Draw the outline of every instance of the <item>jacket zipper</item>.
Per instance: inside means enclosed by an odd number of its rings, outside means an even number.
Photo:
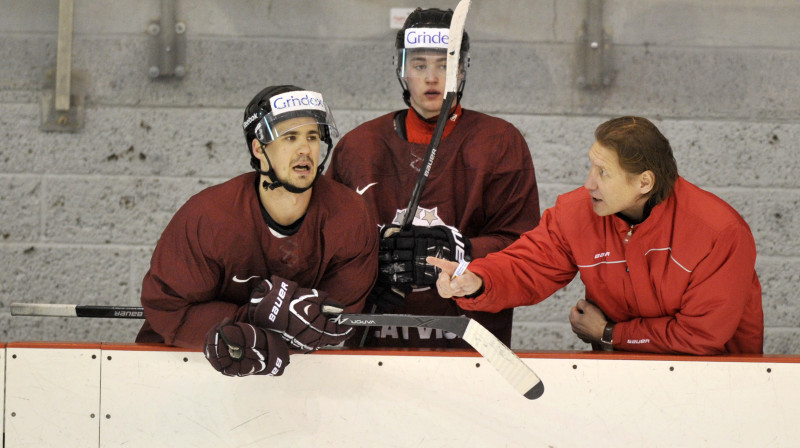
[[[635,225],[632,224],[628,232],[625,237],[624,242],[624,244],[627,244],[629,241],[633,233],[634,227]]]
[[[629,230],[626,235],[623,241],[623,245],[627,245],[633,233],[635,224],[631,224]],[[630,273],[629,267],[626,262],[625,270],[626,268],[626,273]]]

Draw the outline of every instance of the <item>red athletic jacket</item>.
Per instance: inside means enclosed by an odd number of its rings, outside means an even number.
[[[600,308],[611,321],[617,322],[613,336],[614,349],[658,353],[718,354],[725,353],[763,353],[763,317],[761,288],[755,269],[756,247],[748,225],[736,211],[719,198],[679,177],[670,196],[652,209],[649,217],[640,224],[631,226],[618,216],[599,217],[593,211],[588,190],[580,188],[559,197],[554,207],[545,211],[539,226],[502,251],[472,262],[468,269],[484,279],[485,293],[475,299],[457,298],[461,308],[493,311],[540,302],[571,281],[578,271],[586,289],[586,298]]]

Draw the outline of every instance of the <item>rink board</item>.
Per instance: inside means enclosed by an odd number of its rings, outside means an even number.
[[[5,447],[244,447],[248,446],[381,447],[437,446],[446,447],[591,447],[795,446],[800,436],[800,359],[788,357],[677,357],[582,353],[519,353],[522,358],[541,378],[546,388],[543,397],[531,401],[518,394],[484,359],[471,352],[338,350],[308,355],[293,355],[283,377],[226,377],[213,370],[200,352],[154,346],[12,343],[5,350]]]

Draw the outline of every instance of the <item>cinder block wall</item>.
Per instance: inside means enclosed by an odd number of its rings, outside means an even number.
[[[76,133],[43,132],[39,129],[45,74],[56,66],[58,1],[0,0],[0,264],[0,340],[132,341],[139,321],[10,317],[10,302],[31,302],[136,305],[152,249],[169,218],[191,194],[249,169],[239,125],[244,104],[266,84],[293,83],[322,92],[332,105],[339,129],[346,132],[362,121],[403,106],[392,66],[393,34],[389,19],[391,7],[415,7],[417,2],[374,0],[177,1],[176,19],[186,25],[186,76],[152,80],[148,75],[150,47],[147,25],[161,16],[161,1],[116,2],[109,0],[75,0],[72,68],[88,73],[85,126]],[[607,0],[603,12],[604,27],[611,39],[613,74],[610,87],[591,91],[578,88],[578,35],[587,12],[584,0],[534,1],[474,0],[466,26],[471,38],[471,62],[463,105],[503,117],[520,127],[529,144],[536,167],[543,207],[550,207],[558,194],[583,184],[594,127],[611,117],[629,113],[651,117],[671,139],[682,176],[728,200],[750,222],[759,250],[757,265],[764,290],[767,353],[800,353],[800,164],[797,149],[800,144],[800,32],[800,5],[794,0],[709,0],[702,2],[670,0]],[[516,311],[513,348],[523,350],[587,349],[572,333],[566,316],[583,289],[578,280],[543,303]],[[457,2],[435,0],[425,6],[454,7]]]

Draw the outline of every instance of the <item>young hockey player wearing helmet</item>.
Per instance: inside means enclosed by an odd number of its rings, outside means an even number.
[[[328,154],[337,131],[330,111],[319,93],[288,85],[267,87],[255,96],[245,110],[242,127],[254,171],[201,191],[180,208],[164,231],[153,253],[150,268],[143,281],[141,299],[146,319],[136,342],[159,342],[186,348],[202,348],[213,367],[227,375],[280,375],[289,363],[289,349],[305,352],[340,343],[354,334],[353,328],[336,324],[321,313],[321,304],[335,304],[349,312],[360,312],[376,277],[378,240],[368,209],[356,193],[321,176],[327,155],[320,163],[321,142],[326,142]]]
[[[395,70],[408,108],[387,114],[362,124],[340,139],[333,153],[331,165],[326,176],[343,183],[362,195],[377,218],[381,231],[378,281],[367,299],[368,307],[382,312],[430,315],[466,315],[477,320],[508,345],[511,339],[512,309],[494,313],[464,311],[453,301],[441,298],[434,287],[437,270],[425,262],[426,254],[435,254],[451,260],[470,259],[503,249],[522,233],[536,226],[539,219],[538,191],[530,151],[520,131],[504,120],[463,108],[459,100],[451,111],[417,213],[409,230],[397,231],[403,219],[442,105],[445,92],[446,51],[453,12],[449,10],[418,8],[410,14],[396,38]],[[466,347],[465,343],[449,333],[415,328],[373,327],[364,339],[366,346],[446,347]],[[466,32],[462,36],[458,77],[458,100],[463,93],[469,60],[469,38]],[[358,342],[363,338],[353,338],[347,344]]]

